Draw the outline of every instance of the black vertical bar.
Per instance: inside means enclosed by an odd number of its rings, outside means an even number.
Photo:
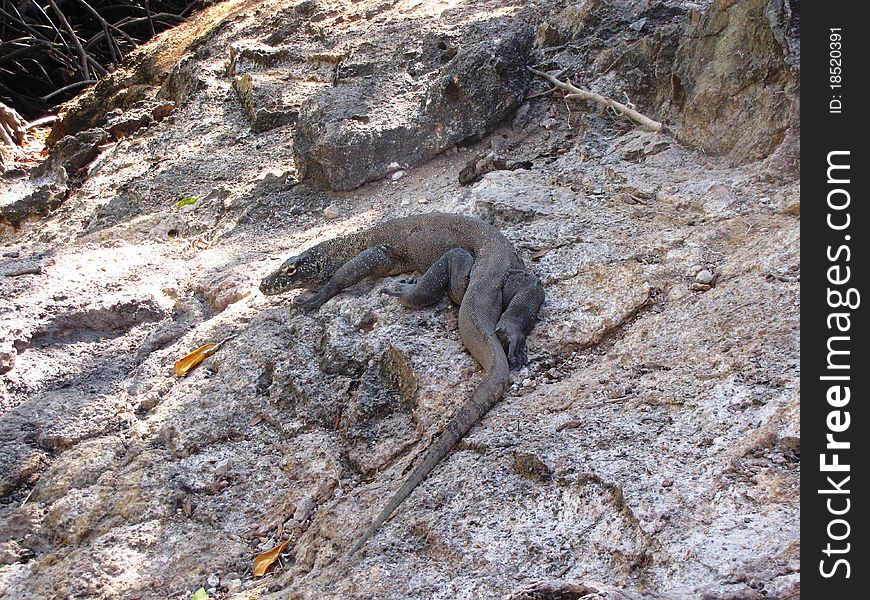
[[[805,2],[801,16],[801,208],[802,300],[801,385],[802,459],[801,588],[805,598],[866,598],[868,532],[866,526],[868,476],[866,466],[870,428],[867,418],[868,389],[867,330],[867,241],[870,231],[866,207],[868,200],[866,182],[870,175],[867,159],[867,103],[864,81],[867,77],[869,27],[861,15],[864,2]]]

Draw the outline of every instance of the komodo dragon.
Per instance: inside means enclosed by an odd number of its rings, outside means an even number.
[[[486,372],[483,379],[446,427],[445,432],[433,442],[422,460],[348,553],[348,558],[358,551],[401,503],[502,396],[509,382],[509,368],[527,363],[525,340],[544,300],[543,289],[537,277],[528,271],[509,241],[495,227],[475,218],[455,214],[432,213],[389,220],[363,231],[322,242],[285,261],[280,268],[262,280],[260,290],[267,295],[276,295],[295,288],[318,289],[311,297],[297,299],[295,304],[306,311],[315,310],[341,291],[369,276],[382,277],[415,271],[423,273],[418,281],[400,282],[383,290],[410,308],[421,308],[435,304],[446,294],[459,305],[459,331],[464,345]]]

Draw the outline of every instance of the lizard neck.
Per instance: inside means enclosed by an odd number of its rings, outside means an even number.
[[[318,252],[322,261],[321,271],[324,283],[329,280],[338,269],[370,246],[364,232],[360,232],[338,237],[325,241],[318,245]]]

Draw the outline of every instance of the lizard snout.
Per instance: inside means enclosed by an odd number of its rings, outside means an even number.
[[[280,281],[277,281],[278,277],[275,276],[279,274],[272,274],[262,279],[258,289],[265,295],[275,295],[281,293],[285,287],[280,285]]]

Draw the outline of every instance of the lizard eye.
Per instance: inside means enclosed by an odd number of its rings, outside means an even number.
[[[294,265],[287,265],[281,268],[282,275],[283,274],[287,276],[292,276],[297,270],[296,266]]]

